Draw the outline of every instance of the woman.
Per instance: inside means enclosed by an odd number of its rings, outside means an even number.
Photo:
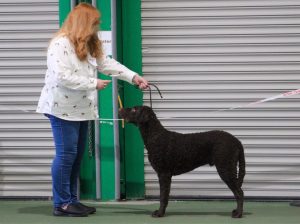
[[[96,8],[86,3],[81,3],[72,10],[65,21],[63,25],[51,42],[48,48],[47,59],[47,69],[45,77],[45,85],[41,93],[37,109],[37,112],[45,114],[49,118],[51,125],[55,143],[56,153],[52,166],[53,198],[54,210],[52,215],[59,216],[86,216],[96,211],[95,208],[86,206],[79,202],[77,196],[77,180],[87,137],[87,132],[88,120],[93,120],[98,118],[98,111],[94,96],[96,90],[101,90],[106,88],[110,81],[98,79],[94,76],[96,69],[104,74],[116,76],[120,79],[139,86],[140,90],[148,88],[148,84],[146,80],[119,63],[103,54],[101,43],[97,35],[99,23],[100,15]]]

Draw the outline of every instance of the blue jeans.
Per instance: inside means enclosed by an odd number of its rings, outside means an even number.
[[[79,176],[80,168],[80,164],[84,153],[85,145],[87,139],[88,125],[88,121],[72,121],[64,120],[49,114],[45,114],[49,119],[51,124],[54,140],[56,151],[55,157],[53,161],[51,170],[52,174],[53,199],[54,207],[60,207],[65,204],[76,203],[78,202],[77,191],[77,180]]]

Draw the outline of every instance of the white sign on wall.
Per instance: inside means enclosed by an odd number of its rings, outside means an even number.
[[[110,31],[99,31],[98,34],[99,39],[101,40],[103,44],[103,48],[105,55],[112,55],[112,32]]]

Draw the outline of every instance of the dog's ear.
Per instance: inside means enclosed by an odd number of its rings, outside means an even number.
[[[138,113],[139,113],[138,118],[138,123],[144,123],[148,122],[152,117],[153,119],[154,113],[151,108],[146,106],[143,106],[137,109],[139,110]]]

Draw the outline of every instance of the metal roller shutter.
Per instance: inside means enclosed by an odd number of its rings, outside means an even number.
[[[31,113],[25,113],[19,109],[34,111],[36,107],[39,96],[44,80],[44,73],[46,69],[46,53],[48,44],[53,34],[59,28],[58,13],[58,0],[49,0],[45,1],[39,0],[2,0],[0,3],[0,197],[30,197],[34,196],[41,197],[52,195],[50,170],[51,162],[54,153],[51,130],[49,123],[42,115]]]
[[[256,106],[217,113],[210,113],[215,110],[241,105],[290,90],[298,89],[300,85],[300,0],[225,0],[204,1],[194,0],[181,1],[177,0],[142,0],[142,35],[143,57],[143,73],[148,80],[157,84],[163,93],[164,99],[160,99],[158,95],[154,95],[153,106],[159,118],[163,116],[162,123],[170,130],[184,133],[205,131],[215,129],[223,129],[237,136],[245,146],[247,173],[243,187],[246,196],[263,198],[272,197],[295,198],[300,196],[300,112],[299,96],[281,99]],[[219,178],[214,167],[204,166],[189,173],[173,178],[171,195],[175,197],[221,197],[232,196],[231,192]],[[159,196],[158,180],[154,171],[150,166],[145,151],[145,164],[146,196]],[[145,93],[144,102],[149,105],[149,94]]]

